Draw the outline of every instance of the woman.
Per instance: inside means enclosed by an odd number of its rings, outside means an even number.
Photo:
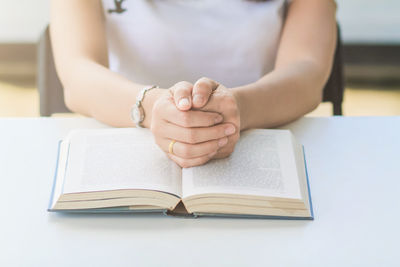
[[[336,41],[336,3],[332,0],[267,0],[263,1],[235,0],[67,0],[52,0],[51,19],[51,34],[57,69],[64,88],[66,105],[73,111],[90,116],[111,125],[121,127],[141,126],[150,128],[158,145],[178,164],[183,167],[201,165],[213,158],[227,157],[232,152],[242,129],[276,127],[300,117],[317,107],[321,100],[323,87],[330,73]],[[161,88],[146,87],[154,84]]]

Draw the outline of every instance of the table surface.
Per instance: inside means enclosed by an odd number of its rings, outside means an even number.
[[[326,118],[304,118],[281,128],[290,129],[305,148],[315,215],[315,221],[297,221],[207,218],[187,219],[153,215],[71,215],[48,213],[46,209],[49,200],[56,160],[58,142],[70,129],[106,127],[92,119],[72,118],[0,119],[0,205],[2,213],[0,223],[0,266],[136,266],[153,265],[174,266],[178,265],[205,266],[400,266],[399,251],[400,227],[400,117],[330,117]]]

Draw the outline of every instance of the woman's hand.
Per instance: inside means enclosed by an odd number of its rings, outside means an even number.
[[[216,158],[223,158],[229,156],[234,150],[235,145],[239,139],[240,135],[240,114],[237,100],[232,91],[212,80],[208,78],[201,78],[195,83],[193,87],[187,86],[181,87],[173,92],[174,101],[178,109],[183,110],[188,110],[218,113],[222,115],[224,123],[230,123],[235,126],[235,132],[228,137],[228,144],[220,148],[216,154],[211,157]]]
[[[178,109],[174,101],[174,96],[179,96],[188,91],[192,91],[193,85],[187,82],[179,82],[161,95],[154,103],[151,114],[151,123],[150,128],[155,138],[155,141],[161,149],[167,153],[170,158],[182,167],[190,167],[204,164],[212,158],[219,154],[219,151],[225,147],[233,135],[237,136],[237,125],[227,122],[222,123],[224,118],[216,112],[197,110],[190,110],[192,103],[190,98],[185,100],[184,97],[179,98],[181,110]],[[176,141],[173,147],[173,154],[169,154],[169,146],[172,140]]]

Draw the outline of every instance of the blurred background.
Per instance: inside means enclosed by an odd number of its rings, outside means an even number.
[[[338,11],[337,15],[342,34],[343,44],[343,61],[346,87],[343,105],[343,114],[349,116],[400,115],[400,1],[396,0],[337,0],[338,6]],[[16,0],[10,1],[0,0],[0,117],[13,117],[17,116],[32,117],[39,116],[39,96],[37,88],[37,43],[49,21],[49,0]],[[322,103],[318,109],[313,112],[308,116],[331,116],[331,103]]]

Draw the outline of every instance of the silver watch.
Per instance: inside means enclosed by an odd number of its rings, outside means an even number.
[[[145,115],[144,110],[142,104],[144,98],[146,93],[151,90],[159,87],[155,85],[151,86],[149,86],[142,89],[139,93],[136,98],[136,102],[133,106],[131,110],[131,118],[137,127],[143,128],[142,124],[140,124],[144,121]]]

